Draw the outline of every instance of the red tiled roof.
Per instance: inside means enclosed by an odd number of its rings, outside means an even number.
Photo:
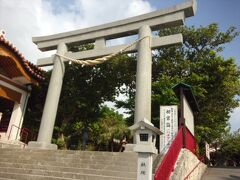
[[[30,62],[31,61],[26,60],[22,53],[9,41],[2,35],[4,34],[0,34],[0,43],[5,45],[5,47],[7,47],[17,58],[22,67],[27,74],[32,78],[38,81],[43,81],[45,79],[44,76],[44,70],[43,70],[39,67]]]

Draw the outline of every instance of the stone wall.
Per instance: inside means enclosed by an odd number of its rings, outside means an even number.
[[[182,149],[180,153],[174,168],[174,170],[171,175],[170,178],[172,180],[184,180],[184,179],[193,169],[199,162],[198,158],[190,151],[187,149]],[[191,174],[188,179],[189,180],[200,180],[205,171],[207,167],[204,163],[201,162],[197,167]]]

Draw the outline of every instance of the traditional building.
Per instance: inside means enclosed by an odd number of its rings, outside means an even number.
[[[13,142],[20,139],[21,130],[25,111],[29,95],[30,95],[32,85],[38,85],[44,79],[43,75],[43,71],[39,68],[25,59],[23,55],[19,52],[15,46],[4,37],[4,32],[0,32],[0,141],[6,141]]]

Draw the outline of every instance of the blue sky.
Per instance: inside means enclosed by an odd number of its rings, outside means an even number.
[[[227,30],[230,26],[235,26],[240,32],[240,0],[197,0],[197,12],[195,16],[190,18],[186,18],[186,25],[188,26],[192,26],[192,25],[197,27],[202,26],[206,26],[210,24],[211,23],[218,23],[221,30],[223,31]],[[226,47],[223,53],[224,58],[225,57],[235,57],[238,64],[240,65],[240,37],[239,37],[229,44],[226,44],[225,47]],[[160,9],[158,8],[168,7],[185,1],[183,0],[151,0],[149,1],[155,8]]]
[[[184,2],[184,0],[53,0],[4,0],[0,0],[0,30],[3,29],[6,31],[6,38],[10,40],[25,56],[29,60],[35,63],[38,58],[49,56],[55,52],[40,52],[32,41],[33,36],[47,35],[66,31],[78,29],[101,24],[149,12],[178,4]],[[186,19],[186,25],[191,26],[193,25],[199,27],[200,25],[205,26],[211,23],[218,23],[221,30],[224,31],[231,26],[235,26],[240,32],[240,0],[198,0],[197,2],[198,6],[196,16]],[[239,37],[229,44],[226,44],[222,55],[226,58],[234,56],[239,66],[240,64],[240,37]],[[240,108],[236,108],[231,116],[230,122],[233,130],[240,128]]]

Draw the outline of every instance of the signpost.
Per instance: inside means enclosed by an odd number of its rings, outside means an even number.
[[[160,146],[159,151],[162,152],[162,151],[166,152],[168,148],[168,147],[171,143],[171,142],[178,130],[178,109],[177,105],[173,105],[169,106],[160,106],[160,131],[164,133],[160,137]]]
[[[209,161],[210,159],[210,147],[208,143],[206,142],[205,141],[205,146],[206,156]]]

